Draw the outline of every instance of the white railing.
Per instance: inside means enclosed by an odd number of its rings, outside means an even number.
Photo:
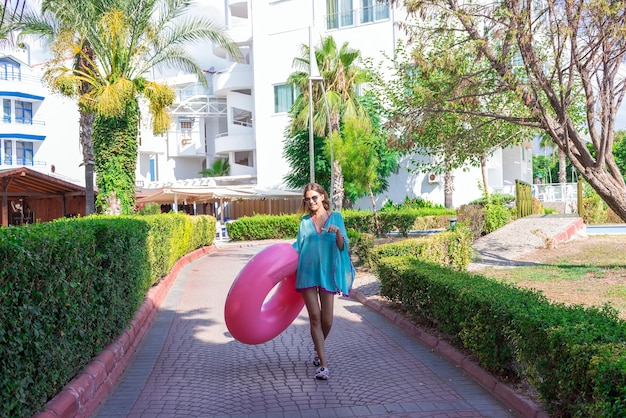
[[[550,183],[546,184],[533,184],[532,187],[533,196],[542,202],[568,202],[577,201],[577,183]]]

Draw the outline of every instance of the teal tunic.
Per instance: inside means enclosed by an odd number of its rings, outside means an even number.
[[[293,245],[295,249],[299,254],[299,259],[296,277],[296,290],[301,291],[308,288],[318,287],[332,293],[340,293],[348,297],[356,273],[350,258],[348,248],[348,240],[344,220],[339,212],[331,212],[324,226],[324,230],[330,225],[336,225],[344,239],[344,248],[341,252],[336,243],[336,234],[323,231],[318,233],[313,220],[310,215],[305,215],[301,220],[297,238]]]

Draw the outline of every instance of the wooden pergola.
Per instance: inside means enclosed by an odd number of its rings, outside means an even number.
[[[85,209],[85,188],[81,186],[60,179],[25,167],[17,167],[19,168],[0,170],[1,226],[16,225],[39,222],[45,222],[64,217],[84,215]]]

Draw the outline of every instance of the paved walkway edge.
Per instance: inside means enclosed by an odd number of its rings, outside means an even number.
[[[161,279],[159,283],[151,288],[131,322],[129,328],[99,354],[51,400],[46,405],[46,410],[35,414],[33,418],[75,418],[89,417],[107,396],[127,367],[136,349],[151,323],[182,267],[209,253],[218,250],[214,244],[194,251],[180,258],[168,274]]]

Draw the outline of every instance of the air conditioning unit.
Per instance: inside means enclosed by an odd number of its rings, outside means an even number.
[[[441,179],[440,180],[440,175],[433,173],[429,173],[428,176],[428,182],[432,184],[439,183],[440,183]]]

